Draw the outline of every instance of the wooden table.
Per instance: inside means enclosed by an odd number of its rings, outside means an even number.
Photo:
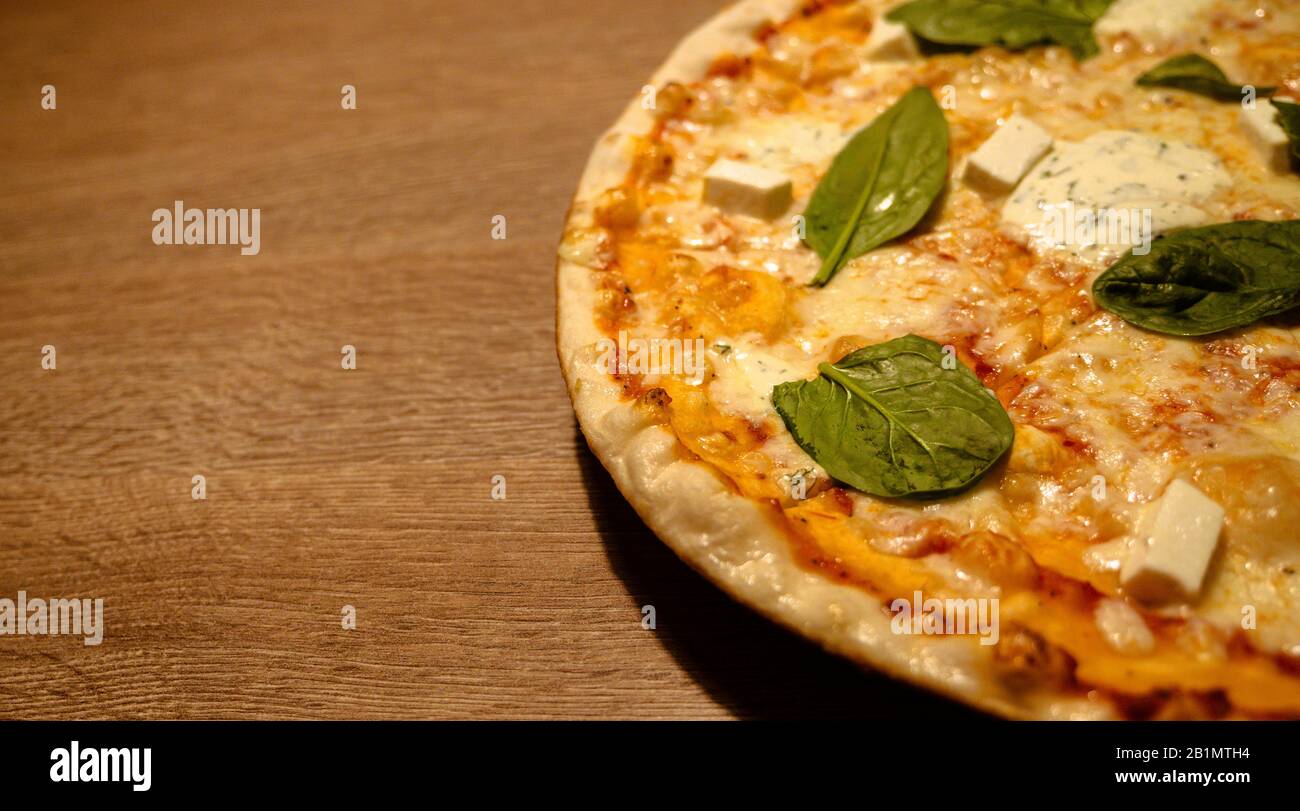
[[[482,3],[7,3],[0,13],[0,511],[0,597],[104,597],[104,644],[67,637],[0,636],[0,716],[53,718],[950,717],[966,712],[828,657],[731,603],[659,544],[621,499],[578,433],[553,353],[553,255],[567,204],[592,142],[680,37],[714,11],[716,2],[518,1]],[[151,213],[181,200],[195,208],[260,208],[261,252],[244,257],[236,245],[155,246]],[[357,110],[341,109],[342,85],[356,87]],[[492,476],[506,476],[506,500],[491,499]],[[657,629],[642,629],[642,605],[656,606]],[[341,369],[343,346],[356,347],[357,369]],[[192,499],[192,476],[206,477],[206,500]],[[490,238],[496,214],[506,216],[507,239]],[[41,109],[43,85],[54,85],[56,109]],[[56,369],[42,369],[43,346],[55,347]],[[356,607],[356,629],[341,627],[346,605]]]

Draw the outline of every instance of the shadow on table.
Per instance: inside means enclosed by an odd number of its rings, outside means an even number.
[[[764,719],[984,719],[983,714],[880,675],[866,672],[770,622],[737,603],[686,565],[643,524],[579,434],[580,462],[585,490],[613,568],[639,605],[655,605],[657,625],[654,634],[682,667],[720,703],[741,718]]]

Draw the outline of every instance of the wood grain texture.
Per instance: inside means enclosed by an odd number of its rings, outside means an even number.
[[[734,605],[672,557],[626,506],[578,434],[553,354],[553,255],[567,203],[593,142],[678,39],[716,10],[718,3],[531,0],[504,3],[11,3],[0,10],[0,484],[0,596],[97,596],[106,599],[105,643],[88,648],[72,637],[0,637],[0,716],[34,718],[577,718],[959,716],[966,712],[828,657]],[[155,247],[149,214],[179,198],[194,207],[260,207],[262,253],[246,257],[230,246]],[[357,86],[358,110],[340,109],[340,85]],[[491,501],[489,478],[507,476],[508,499]],[[508,239],[490,240],[492,215],[508,217]],[[190,499],[193,474],[207,476],[208,500]],[[56,346],[58,370],[41,370],[41,346]],[[40,109],[40,87],[57,87],[57,110]],[[357,347],[358,369],[340,369],[342,345]],[[641,629],[643,604],[657,606],[657,630]],[[344,604],[358,608],[357,630],[340,628]]]

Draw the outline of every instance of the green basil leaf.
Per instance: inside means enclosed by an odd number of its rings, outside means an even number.
[[[1240,101],[1246,90],[1245,86],[1230,82],[1222,70],[1211,61],[1197,54],[1190,53],[1172,57],[1162,62],[1140,76],[1135,83],[1141,86],[1157,86],[1181,89],[1224,101]],[[1256,96],[1268,96],[1276,91],[1276,87],[1259,87],[1255,89]]]
[[[946,364],[942,346],[921,336],[909,335],[855,351],[834,364],[821,363],[817,379],[781,383],[773,390],[773,403],[799,445],[836,479],[863,492],[882,497],[941,496],[958,492],[976,482],[1012,445],[1015,427],[997,399],[971,371],[950,355]]]
[[[1291,161],[1292,167],[1300,171],[1300,105],[1292,102],[1274,99],[1270,101],[1277,111],[1277,120],[1280,125],[1287,135],[1290,142]]]
[[[948,171],[948,127],[945,118],[927,88],[916,87],[854,136],[835,158],[828,171],[815,190],[806,209],[806,242],[824,261],[812,284],[825,285],[848,260],[907,232],[921,220],[943,188]]]
[[[906,25],[912,32],[923,39],[944,44],[982,46],[999,44],[1016,51],[1045,41],[1068,47],[1077,59],[1082,60],[1097,54],[1100,50],[1093,35],[1093,24],[1108,8],[1112,0],[914,0],[888,12],[885,18]]]
[[[1242,221],[1177,231],[1154,242],[1148,254],[1136,257],[1131,251],[1100,275],[1092,286],[1096,303],[1131,323],[1158,332],[1183,336],[1199,336],[1242,326],[1300,305],[1300,219],[1282,222]]]

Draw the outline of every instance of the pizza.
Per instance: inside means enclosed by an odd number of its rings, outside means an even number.
[[[1300,718],[1300,42],[1300,6],[1281,0],[911,0],[906,3],[748,0],[730,6],[685,39],[596,145],[573,200],[557,254],[557,350],[587,443],[647,525],[685,561],[746,606],[858,663],[1007,718]]]

